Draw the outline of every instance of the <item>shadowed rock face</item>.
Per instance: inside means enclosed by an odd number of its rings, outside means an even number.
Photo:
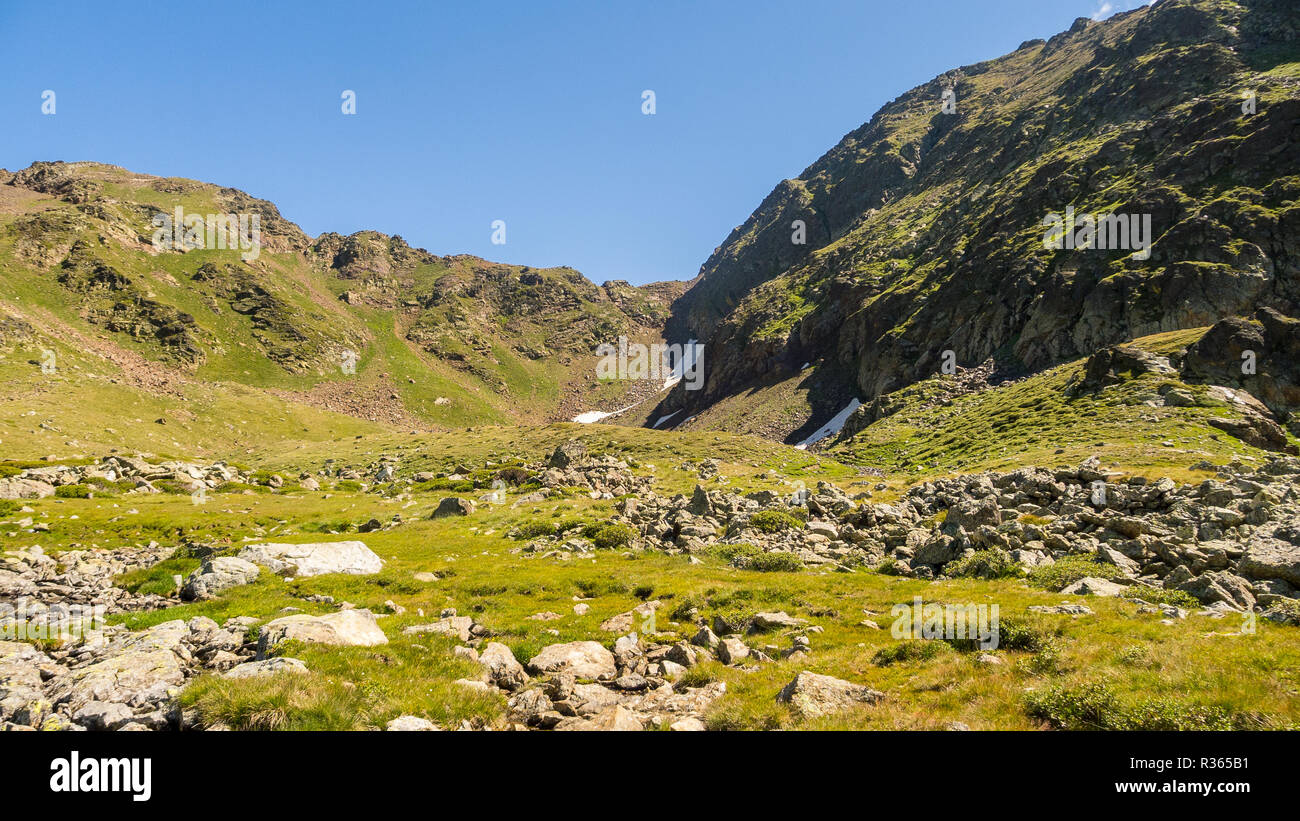
[[[675,303],[671,334],[704,340],[711,357],[704,391],[675,391],[658,411],[695,410],[819,358],[848,374],[844,385],[865,402],[937,372],[942,352],[951,349],[962,366],[989,359],[1035,369],[1152,333],[1206,326],[1268,306],[1284,316],[1300,315],[1300,208],[1300,154],[1290,149],[1300,108],[1300,86],[1265,72],[1300,55],[1300,14],[1293,3],[1261,0],[1232,5],[1205,0],[1170,0],[1098,23],[1084,20],[1048,41],[1032,41],[1002,58],[952,71],[886,105],[796,179],[783,181],[707,260],[692,287]],[[1149,215],[1153,239],[1147,259],[1131,257],[1133,250],[1046,250],[1043,219],[1072,205],[1078,213]],[[956,114],[941,112],[941,94],[955,90]],[[1255,91],[1254,113],[1243,113],[1242,88]],[[792,242],[794,221],[803,222],[806,245]]]
[[[1289,318],[1272,309],[1262,308],[1251,317],[1232,317],[1216,323],[1199,342],[1189,348],[1183,360],[1184,374],[1188,379],[1243,389],[1256,397],[1295,432],[1300,429],[1300,348],[1300,320]]]

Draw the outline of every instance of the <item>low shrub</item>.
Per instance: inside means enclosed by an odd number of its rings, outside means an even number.
[[[521,540],[526,540],[555,535],[556,529],[554,525],[548,522],[541,520],[531,520],[519,526],[515,534],[515,538]]]
[[[748,526],[761,532],[770,534],[789,529],[798,529],[803,527],[803,523],[799,519],[787,512],[776,510],[766,510],[753,514],[748,521]]]
[[[953,561],[944,567],[944,573],[951,576],[990,579],[1013,577],[1020,575],[1022,569],[1007,552],[999,548],[978,551]]]
[[[921,639],[909,639],[877,651],[872,660],[877,666],[887,666],[900,662],[925,661],[947,652],[951,652],[949,645],[941,641],[937,641]]]
[[[1148,698],[1126,703],[1104,683],[1092,682],[1087,684],[1054,687],[1026,695],[1026,711],[1031,716],[1043,719],[1056,728],[1071,730],[1184,731],[1230,730],[1249,721],[1244,716],[1242,721],[1235,720],[1232,713],[1221,707],[1190,704],[1168,698]]]
[[[1111,580],[1121,577],[1122,573],[1113,565],[1099,561],[1091,555],[1073,555],[1064,557],[1052,564],[1038,567],[1029,572],[1028,579],[1030,585],[1057,592],[1079,580],[1086,577],[1093,577]]]
[[[1180,590],[1157,588],[1151,588],[1136,585],[1125,589],[1120,595],[1123,598],[1140,600],[1150,604],[1163,605],[1171,605],[1187,609],[1201,607],[1201,603],[1195,597],[1184,591]]]
[[[772,551],[753,556],[741,567],[747,570],[763,572],[795,572],[804,569],[804,562],[796,555],[791,553],[779,551]]]
[[[761,549],[751,543],[718,543],[707,548],[707,553],[733,565],[739,560],[746,560],[761,553]]]
[[[615,523],[603,526],[591,537],[596,547],[602,549],[615,549],[628,546],[636,536],[636,532],[629,526]]]

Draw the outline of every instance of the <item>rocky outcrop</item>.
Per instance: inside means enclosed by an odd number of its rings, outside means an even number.
[[[1300,102],[1295,84],[1270,77],[1266,67],[1296,55],[1294,8],[1284,0],[1255,0],[1249,3],[1159,3],[1102,21],[1086,21],[1047,41],[1032,41],[997,59],[951,72],[901,94],[792,180],[783,180],[705,261],[688,291],[674,304],[669,337],[702,340],[710,354],[703,390],[675,389],[650,418],[679,411],[685,419],[724,399],[799,374],[804,363],[817,363],[821,390],[857,397],[869,408],[876,398],[937,374],[946,351],[968,367],[989,360],[1034,371],[1149,334],[1207,326],[1269,308],[1285,323],[1300,315],[1300,257],[1295,244],[1300,215],[1294,204],[1300,159],[1289,149]],[[1044,246],[1044,219],[1067,211],[1150,219],[1146,246],[1095,239],[1085,248]],[[1285,349],[1264,342],[1257,382],[1289,381]],[[1243,117],[1242,88],[1253,89],[1270,103]],[[1215,348],[1207,356],[1239,369],[1230,348]],[[954,93],[955,111],[942,111],[943,94]],[[1287,387],[1259,385],[1261,394],[1283,394]]]
[[[123,730],[127,729],[178,729],[183,722],[174,700],[181,687],[197,674],[227,671],[252,655],[252,647],[245,642],[245,633],[254,619],[234,618],[220,626],[211,619],[196,617],[187,621],[172,620],[138,632],[105,626],[55,649],[42,650],[28,643],[0,642],[0,728]]]
[[[20,478],[0,479],[0,499],[16,500],[21,499],[37,499],[44,498],[54,495],[56,489],[53,485],[40,480],[18,477]]]

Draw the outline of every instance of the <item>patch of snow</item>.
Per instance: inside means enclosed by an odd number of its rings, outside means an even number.
[[[794,447],[804,450],[808,446],[837,433],[842,429],[848,418],[862,403],[855,397],[849,404],[838,413],[824,426]]]
[[[691,338],[682,348],[682,357],[662,386],[661,391],[668,390],[681,382],[684,374],[691,372],[695,365],[700,350],[695,340]]]
[[[681,412],[680,410],[661,417],[652,425],[652,428],[657,428],[665,422],[677,415]]]
[[[586,424],[594,423],[611,416],[615,416],[635,407],[635,404],[610,412],[590,411],[582,413],[574,417],[572,421],[577,423]]]

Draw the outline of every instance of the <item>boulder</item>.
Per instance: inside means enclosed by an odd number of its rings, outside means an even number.
[[[472,514],[475,509],[474,502],[457,497],[448,497],[442,499],[430,518],[440,518],[448,516],[463,516]]]
[[[635,716],[632,712],[622,705],[614,705],[604,709],[590,719],[591,729],[598,731],[643,731],[644,727],[640,719]]]
[[[718,646],[719,640],[718,636],[706,626],[701,626],[699,630],[694,634],[690,640],[691,644],[713,650]]]
[[[207,598],[229,588],[253,582],[261,572],[258,566],[249,561],[236,557],[223,556],[207,558],[198,570],[187,579],[182,589],[182,599],[194,600]]]
[[[969,533],[973,533],[982,525],[996,526],[1001,523],[1000,511],[995,497],[989,496],[979,499],[961,500],[949,508],[943,526],[943,531],[950,535],[956,535],[958,529],[964,529]]]
[[[1240,575],[1259,580],[1281,579],[1295,586],[1300,586],[1300,545],[1293,541],[1277,538],[1275,534],[1291,535],[1293,530],[1280,528],[1272,534],[1261,532],[1253,534],[1244,554],[1238,562],[1237,571]]]
[[[611,617],[601,623],[600,629],[607,632],[616,633],[627,633],[633,630],[642,630],[647,621],[662,604],[657,600],[645,602],[630,610]]]
[[[1103,579],[1095,577],[1085,577],[1064,588],[1061,593],[1065,595],[1092,595],[1108,597],[1114,597],[1120,595],[1126,588],[1122,585]]]
[[[782,611],[776,612],[761,612],[754,615],[751,622],[751,629],[762,631],[793,628],[799,627],[807,623],[804,619],[793,617]]]
[[[258,644],[258,656],[263,657],[280,644],[288,640],[344,646],[372,646],[386,644],[388,640],[382,630],[378,626],[374,615],[368,610],[349,609],[321,616],[297,614],[274,620],[261,628]]]
[[[529,663],[528,668],[537,674],[546,674],[562,672],[568,672],[579,678],[599,679],[613,677],[617,671],[614,655],[599,643],[592,641],[576,641],[567,643],[550,645],[542,649]]]
[[[499,688],[513,692],[526,684],[529,680],[529,676],[521,664],[517,661],[509,647],[498,642],[489,642],[479,655],[479,662],[487,668],[488,680]]]
[[[586,446],[580,441],[573,440],[560,444],[556,448],[550,457],[548,463],[549,467],[560,469],[567,469],[587,456]]]
[[[861,685],[824,675],[802,671],[775,696],[778,702],[789,704],[794,712],[804,718],[813,718],[863,704],[874,704],[884,697],[883,693]]]
[[[954,560],[960,556],[962,551],[958,542],[952,537],[943,533],[939,533],[930,538],[916,550],[912,562],[913,566],[926,565],[942,565]]]
[[[109,702],[92,701],[84,705],[73,714],[72,718],[77,724],[92,730],[112,731],[134,720],[133,710],[124,704]]]
[[[704,731],[706,728],[702,721],[696,718],[691,717],[687,717],[674,722],[669,725],[669,730],[676,732],[687,732]]]
[[[1239,609],[1250,609],[1255,605],[1255,597],[1248,582],[1240,577],[1227,572],[1207,571],[1199,576],[1179,583],[1174,588],[1188,593],[1204,604],[1210,605],[1219,602],[1225,602]]]
[[[734,637],[725,637],[720,640],[717,649],[718,658],[725,664],[734,664],[750,656],[750,651],[743,641]]]
[[[404,715],[391,720],[386,725],[385,729],[388,731],[434,731],[438,729],[436,725],[425,719],[414,716]]]
[[[287,544],[270,543],[250,545],[239,553],[238,558],[264,566],[276,573],[302,578],[334,573],[361,575],[376,573],[383,569],[383,561],[361,541],[345,541],[321,543]]]
[[[12,500],[23,499],[38,499],[52,496],[55,492],[55,486],[40,480],[20,478],[0,479],[0,499]]]
[[[409,626],[403,629],[403,635],[417,635],[423,633],[438,633],[455,637],[461,641],[468,641],[472,634],[474,623],[472,618],[463,616],[449,616],[432,623]]]
[[[248,662],[234,666],[223,674],[224,679],[239,679],[283,673],[293,673],[298,674],[310,672],[305,664],[299,659],[288,657],[276,657],[263,660]]]
[[[184,682],[184,669],[178,656],[169,649],[141,647],[110,656],[102,661],[71,671],[68,675],[53,679],[48,695],[54,703],[67,703],[69,713],[73,714],[94,702],[120,703],[140,707],[167,700],[173,690]]]

